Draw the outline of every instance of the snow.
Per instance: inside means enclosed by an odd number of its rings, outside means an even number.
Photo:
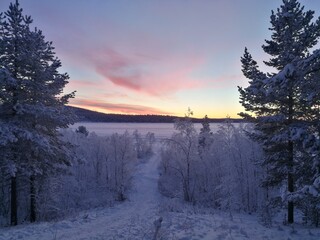
[[[106,208],[99,208],[83,212],[74,217],[56,222],[47,222],[23,225],[0,229],[0,240],[6,240],[23,239],[27,240],[44,239],[90,240],[109,239],[199,239],[291,239],[320,239],[320,229],[309,228],[298,224],[290,226],[285,226],[281,223],[275,224],[270,228],[265,227],[258,222],[258,217],[253,215],[230,213],[222,212],[215,210],[202,209],[191,205],[182,204],[179,200],[164,198],[157,190],[157,183],[159,175],[158,170],[158,164],[160,160],[159,145],[157,145],[155,154],[145,163],[138,165],[136,173],[133,180],[133,187],[129,195],[129,199],[112,207]],[[154,237],[157,230],[157,238]]]

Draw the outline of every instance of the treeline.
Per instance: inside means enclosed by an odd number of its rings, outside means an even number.
[[[82,122],[116,122],[120,123],[124,122],[145,123],[174,123],[175,119],[184,119],[181,117],[165,115],[138,115],[116,114],[108,114],[89,110],[81,108],[68,106],[74,112],[77,117],[77,121]],[[226,120],[225,118],[215,118],[213,119],[209,119],[211,123],[217,123],[222,122]],[[201,123],[202,120],[198,118],[192,118],[193,122],[197,123]],[[235,122],[243,122],[243,119],[229,119],[230,121]]]

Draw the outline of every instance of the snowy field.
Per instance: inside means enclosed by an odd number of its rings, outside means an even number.
[[[268,228],[258,223],[258,217],[253,215],[239,214],[233,213],[231,214],[217,211],[201,209],[197,209],[189,205],[184,205],[178,201],[162,197],[157,190],[158,171],[157,167],[159,162],[159,150],[156,148],[156,152],[148,162],[138,165],[136,173],[134,177],[134,186],[130,193],[128,200],[122,203],[109,208],[101,208],[83,212],[77,215],[63,221],[22,225],[0,229],[0,240],[24,239],[29,240],[54,240],[65,239],[69,240],[128,239],[206,239],[210,240],[215,239],[253,239],[257,240],[262,239],[281,239],[285,240],[292,239],[308,239],[313,240],[320,239],[320,229],[309,228],[298,224],[291,226],[285,226],[281,223],[274,223],[274,227]],[[160,217],[164,218],[155,238],[156,229],[154,221],[159,220]]]

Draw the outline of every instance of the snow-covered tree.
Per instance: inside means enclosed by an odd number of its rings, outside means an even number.
[[[255,212],[261,209],[263,192],[259,186],[261,182],[261,168],[256,164],[262,156],[261,148],[249,138],[246,133],[252,131],[249,124],[236,126],[237,125],[231,123],[230,120],[226,120],[224,123],[220,124],[217,133],[212,134],[215,140],[211,148],[213,165],[216,173],[212,174],[215,178],[215,182],[212,183],[215,185],[214,195],[218,197],[217,201],[222,209],[234,210],[250,212]]]
[[[89,132],[88,136],[68,129],[61,129],[61,133],[65,141],[69,142],[76,147],[75,152],[76,159],[73,161],[66,174],[54,175],[45,178],[39,191],[38,204],[39,220],[50,220],[64,217],[72,213],[87,209],[104,206],[110,206],[116,201],[122,201],[126,199],[128,195],[128,191],[132,184],[132,178],[138,163],[137,158],[137,149],[135,149],[135,136],[126,132],[122,134],[115,133],[107,137],[103,137],[99,136],[93,132]]]
[[[181,182],[182,183],[183,197],[185,201],[190,202],[194,201],[194,193],[196,186],[196,178],[195,174],[196,163],[198,159],[197,144],[197,136],[196,131],[192,122],[191,117],[194,113],[189,109],[184,119],[180,120],[180,119],[175,122],[174,127],[179,132],[172,136],[171,141],[177,152],[180,157],[176,158],[177,162],[176,169],[179,173]]]
[[[304,184],[309,184],[311,180],[315,180],[316,167],[308,177],[303,172],[306,166],[312,166],[311,162],[319,165],[319,160],[312,157],[305,157],[306,149],[306,139],[313,139],[319,142],[319,135],[312,130],[319,132],[319,117],[319,90],[315,86],[319,87],[319,65],[320,57],[319,50],[311,52],[319,40],[320,32],[320,18],[313,22],[314,11],[304,11],[304,7],[296,0],[283,0],[283,4],[278,8],[276,12],[272,11],[271,18],[271,40],[267,40],[262,47],[265,52],[270,55],[270,59],[264,63],[276,72],[265,74],[258,69],[258,65],[246,48],[241,60],[243,73],[249,80],[249,86],[245,88],[239,87],[240,101],[246,111],[254,114],[243,113],[239,114],[256,123],[256,131],[251,136],[262,144],[266,154],[264,165],[269,175],[265,178],[265,186],[281,186],[286,185],[287,193],[283,195],[283,199],[287,201],[288,207],[288,223],[294,223],[294,204],[293,193],[298,192]]]
[[[111,184],[112,184],[111,189],[115,194],[116,199],[123,202],[127,198],[126,193],[130,187],[134,165],[136,164],[137,155],[137,151],[134,147],[134,142],[132,136],[131,137],[127,131],[124,134],[120,135],[117,133],[112,134],[108,139],[109,153],[108,158],[110,175],[112,180]]]
[[[171,138],[166,140],[165,148],[162,153],[162,175],[160,179],[160,190],[168,195],[174,195],[172,194],[182,195],[184,200],[188,202],[192,202],[195,201],[195,193],[197,182],[196,170],[199,158],[198,151],[198,136],[191,119],[192,112],[189,108],[185,118],[176,120],[174,127],[177,132],[173,134]],[[175,183],[176,189],[168,189],[172,186],[165,186],[168,178],[178,183]]]
[[[31,26],[32,20],[30,16],[24,16],[18,1],[10,4],[8,11],[1,15],[0,22],[0,70],[6,73],[5,77],[1,77],[0,90],[0,110],[1,132],[9,129],[8,136],[14,136],[15,141],[10,141],[1,146],[0,152],[9,152],[10,154],[6,168],[11,169],[11,189],[11,225],[18,224],[17,213],[16,178],[20,175],[29,176],[30,198],[30,221],[36,220],[37,178],[56,171],[58,167],[68,163],[71,153],[68,149],[68,145],[64,144],[59,137],[58,129],[67,127],[73,120],[73,116],[65,106],[69,99],[73,97],[74,93],[63,95],[63,88],[68,82],[68,75],[59,73],[58,70],[61,65],[60,60],[55,58],[52,43],[46,41],[41,31],[36,28],[32,30]]]
[[[181,132],[177,132],[169,139],[165,140],[162,147],[160,168],[159,189],[162,194],[171,197],[177,197],[201,205],[227,210],[234,211],[258,212],[265,204],[265,193],[260,186],[263,171],[258,164],[263,155],[261,147],[250,139],[246,133],[253,131],[250,124],[242,125],[237,126],[228,121],[220,125],[217,132],[211,133],[206,123],[206,130],[202,130],[199,134],[194,130],[194,126],[189,118],[185,118],[182,122],[179,128]],[[209,133],[204,146],[199,145],[199,140],[202,139],[204,133]]]

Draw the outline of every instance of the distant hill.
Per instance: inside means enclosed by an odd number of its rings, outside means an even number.
[[[78,122],[123,122],[146,123],[173,123],[177,119],[181,118],[181,117],[165,115],[138,115],[116,114],[108,114],[89,110],[81,108],[69,106],[67,107],[71,108],[78,117]],[[209,119],[210,122],[222,122],[226,120],[225,118],[221,118],[217,119]],[[193,122],[198,123],[202,122],[202,119],[197,118],[193,118]],[[231,119],[232,122],[239,122],[244,121],[241,119]]]

